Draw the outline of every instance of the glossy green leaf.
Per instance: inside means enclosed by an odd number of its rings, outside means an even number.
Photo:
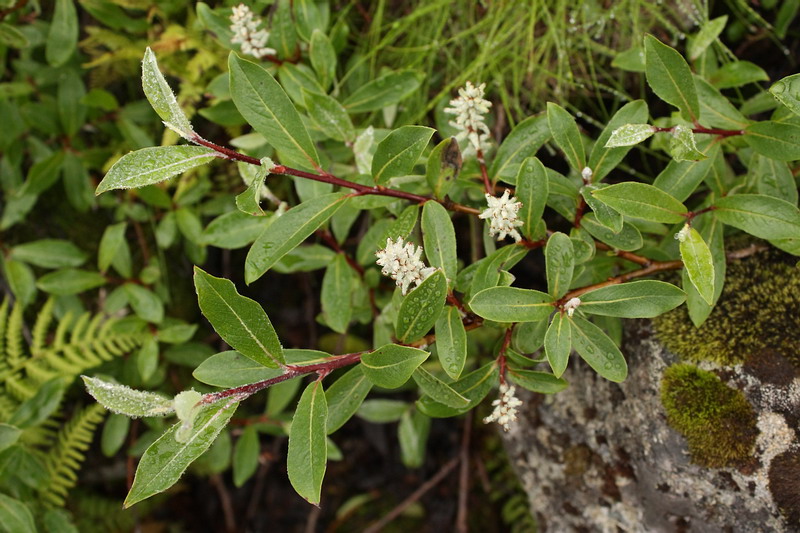
[[[193,377],[202,383],[223,388],[231,388],[270,379],[283,374],[283,370],[278,368],[268,368],[233,350],[229,350],[211,356],[204,360],[193,372]]]
[[[310,41],[315,30],[324,30],[326,25],[326,20],[319,5],[312,0],[293,0],[292,4],[296,29],[299,36],[306,41]]]
[[[546,276],[547,280],[548,292],[554,299],[558,299],[568,291],[572,278],[574,267],[574,253],[572,243],[568,236],[560,232],[556,232],[549,237],[545,249]]]
[[[464,408],[469,404],[469,400],[454,390],[448,385],[434,376],[422,367],[417,367],[412,376],[422,392],[434,400],[450,407],[457,408]]]
[[[421,126],[404,126],[393,131],[382,140],[378,145],[372,160],[371,172],[375,183],[379,185],[385,185],[391,178],[408,175],[411,171],[427,145],[435,130]]]
[[[332,139],[344,142],[351,142],[356,138],[355,129],[349,116],[346,111],[339,102],[329,96],[303,91],[304,99],[308,112],[312,120],[319,128],[324,133]]]
[[[614,248],[625,251],[633,251],[637,250],[643,246],[643,239],[638,229],[634,226],[625,222],[620,232],[614,233],[612,229],[607,227],[599,222],[594,213],[587,213],[581,220],[581,227],[598,240]]]
[[[119,249],[125,240],[125,234],[127,225],[124,221],[120,223],[107,226],[104,232],[100,242],[98,254],[98,269],[102,272],[106,272],[111,265]]]
[[[180,107],[171,89],[159,69],[155,55],[148,46],[142,62],[142,86],[145,94],[152,107],[167,126],[186,138],[190,140],[195,133],[190,122]]]
[[[715,287],[715,273],[713,261],[710,250],[698,232],[687,224],[677,236],[680,243],[680,253],[687,273],[692,283],[701,296],[710,306],[713,302]]]
[[[81,376],[88,391],[96,401],[112,412],[135,418],[142,417],[165,416],[174,413],[174,404],[172,400],[160,394],[135,390],[124,385],[108,382],[101,379],[85,376]]]
[[[359,417],[371,423],[388,423],[398,421],[409,408],[409,405],[405,402],[396,400],[382,399],[365,400],[358,409],[357,413]]]
[[[748,61],[739,60],[730,62],[723,65],[712,74],[709,80],[712,85],[719,89],[724,89],[742,86],[751,83],[755,83],[761,81],[768,81],[769,77],[765,71],[756,65]]]
[[[600,189],[591,192],[594,196],[625,216],[633,217],[655,222],[675,223],[684,221],[688,209],[680,202],[665,192],[651,185],[634,182],[624,182]]]
[[[545,352],[549,363],[555,377],[560,377],[564,372],[567,366],[572,346],[571,322],[565,313],[556,313],[545,334],[544,339]]]
[[[60,170],[66,155],[61,151],[57,151],[33,164],[27,174],[25,183],[18,193],[20,195],[39,195],[51,187],[58,179],[60,175]]]
[[[778,161],[761,156],[756,156],[757,160],[754,166],[751,162],[751,173],[754,168],[756,174],[757,186],[757,191],[761,194],[785,200],[794,205],[797,205],[798,199],[798,190],[793,173],[789,167],[785,162]]]
[[[687,295],[687,310],[694,325],[698,327],[707,319],[713,309],[713,305],[717,302],[722,292],[724,284],[727,264],[726,252],[723,235],[724,231],[724,225],[712,215],[711,217],[702,217],[695,220],[694,227],[698,230],[711,251],[714,268],[714,292],[712,304],[707,303],[694,286],[689,278],[687,270],[683,268],[682,275],[682,286]]]
[[[697,34],[690,39],[687,52],[690,60],[694,61],[714,42],[715,42],[727,24],[728,16],[724,15],[704,23]]]
[[[182,424],[178,422],[169,429],[145,451],[138,465],[133,484],[123,504],[126,508],[167,489],[175,483],[191,463],[210,448],[237,408],[239,402],[231,401],[221,401],[205,408],[198,416],[185,442],[178,442],[176,435]]]
[[[47,38],[45,50],[45,56],[49,64],[54,67],[62,66],[72,55],[76,51],[79,32],[78,19],[76,5],[72,0],[55,0],[55,7]]]
[[[794,74],[778,81],[770,87],[769,92],[779,101],[794,113],[800,116],[800,74]]]
[[[592,149],[589,159],[588,166],[593,171],[593,181],[597,183],[610,173],[624,158],[630,149],[626,143],[617,146],[609,145],[612,137],[617,134],[617,143],[622,136],[616,131],[630,124],[644,124],[648,119],[648,106],[643,100],[635,100],[621,107],[611,118],[597,139]],[[631,144],[637,144],[645,139],[640,139]]]
[[[520,166],[526,158],[534,156],[541,146],[550,139],[551,134],[546,115],[542,114],[525,119],[517,124],[499,146],[489,173],[494,179],[504,181],[511,184],[516,184],[515,180]]]
[[[87,254],[70,241],[58,239],[43,239],[13,246],[9,251],[9,258],[44,268],[55,268],[76,267],[82,265],[88,258]]]
[[[438,270],[427,278],[416,288],[407,294],[403,300],[398,312],[395,330],[397,339],[404,343],[410,343],[423,337],[434,325],[444,306],[447,293],[447,280],[442,270]]]
[[[147,337],[135,355],[136,365],[137,370],[142,380],[146,381],[150,379],[157,369],[159,358],[158,340],[153,335]]]
[[[161,146],[142,149],[126,154],[113,165],[96,189],[95,194],[98,195],[109,190],[135,188],[158,183],[191,169],[208,163],[218,156],[217,152],[208,148],[200,146],[180,145],[178,146]]]
[[[612,230],[613,232],[618,233],[622,230],[624,222],[622,215],[612,208],[594,197],[591,192],[603,187],[592,184],[581,187],[580,193],[586,203],[591,209],[595,216],[598,222]]]
[[[574,118],[570,113],[557,104],[548,101],[547,106],[547,118],[549,127],[554,140],[557,145],[562,151],[565,157],[572,168],[579,172],[586,166],[585,152],[580,133]]]
[[[669,153],[675,161],[697,161],[705,159],[707,156],[698,150],[692,130],[688,127],[678,125],[673,128],[672,136],[670,140]]]
[[[511,287],[492,287],[475,294],[469,303],[470,308],[478,315],[488,320],[499,322],[533,322],[547,319],[554,310],[552,296],[538,291]]]
[[[422,413],[433,418],[442,418],[455,416],[465,413],[481,402],[497,382],[499,372],[495,362],[491,362],[463,376],[457,381],[449,385],[456,392],[470,401],[468,407],[456,409],[443,404],[426,395],[422,396],[417,402],[417,406]]]
[[[270,217],[253,216],[237,210],[226,213],[212,220],[204,230],[200,238],[200,244],[213,246],[226,249],[234,249],[239,248],[252,244],[271,222]]]
[[[401,452],[401,459],[405,468],[419,468],[424,464],[426,443],[429,434],[431,419],[418,411],[406,411],[401,417],[400,423],[398,429],[398,435]]]
[[[200,309],[223,340],[243,355],[267,367],[276,368],[285,362],[280,342],[268,317],[260,305],[252,299],[240,295],[231,281],[209,275],[198,267],[195,267],[194,280]]]
[[[441,365],[445,372],[453,379],[458,379],[465,365],[467,356],[467,340],[466,331],[461,318],[461,313],[456,307],[446,306],[435,323],[436,345],[438,357]]]
[[[127,283],[123,285],[129,303],[135,314],[146,321],[158,324],[164,319],[164,308],[162,300],[154,293],[150,290],[140,285],[131,283]]]
[[[101,450],[106,457],[112,457],[117,454],[125,443],[131,423],[131,419],[125,415],[113,413],[106,419],[101,437]]]
[[[757,237],[769,240],[795,238],[800,234],[800,210],[794,205],[784,200],[763,195],[749,194],[738,194],[718,199],[715,203],[715,216],[722,222],[740,229]]]
[[[672,284],[653,280],[641,280],[612,285],[587,292],[580,296],[581,302],[579,309],[590,314],[628,318],[651,318],[657,316],[677,307],[685,301],[686,296],[682,290]]]
[[[680,162],[675,160],[670,161],[666,168],[658,175],[653,183],[654,186],[662,190],[679,201],[685,201],[696,189],[710,171],[719,152],[719,143],[711,143],[702,150],[706,157],[698,161],[684,161]]]
[[[695,89],[691,71],[688,65],[681,55],[674,49],[662,43],[656,38],[649,34],[644,37],[645,57],[645,70],[647,82],[657,96],[666,102],[672,104],[680,110],[684,119],[692,121],[699,117],[700,112],[699,103]]]
[[[328,407],[328,415],[326,425],[326,432],[330,435],[343,426],[357,411],[372,388],[372,382],[365,376],[362,365],[357,365],[336,380],[326,391],[326,399]]]
[[[0,25],[0,43],[1,43],[13,48],[24,48],[29,46],[30,42],[24,34],[15,27],[10,24],[2,22]]]
[[[508,245],[500,248],[487,257],[480,261],[479,265],[476,269],[472,281],[469,292],[472,296],[485,289],[497,286],[500,281],[501,272],[509,270],[524,257],[528,251],[525,247],[512,245]]]
[[[307,170],[313,170],[320,165],[315,147],[296,109],[276,80],[261,66],[240,58],[232,51],[229,57],[230,85],[231,97],[242,116],[279,152],[282,162],[290,166]]]
[[[519,219],[523,221],[522,231],[525,236],[530,238],[535,234],[536,228],[542,216],[549,192],[549,182],[546,169],[538,158],[532,157],[524,160],[520,165],[516,180],[517,185],[515,195],[522,204],[518,214]]]
[[[307,386],[298,403],[289,433],[289,442],[287,458],[287,468],[290,482],[299,495],[314,505],[319,505],[322,483],[326,468],[327,457],[326,434],[326,424],[328,409],[326,398],[321,382],[315,381]]]
[[[245,266],[245,280],[248,284],[258,279],[280,260],[283,256],[300,244],[314,232],[344,204],[345,193],[330,193],[310,199],[291,209],[279,217],[270,225],[269,230],[262,233],[250,249],[247,256]]]
[[[258,433],[254,426],[251,425],[246,427],[237,441],[235,446],[232,464],[233,480],[235,487],[241,487],[255,473],[259,465],[260,445]]]
[[[696,92],[697,90],[701,110],[700,119],[700,123],[707,127],[712,127],[736,130],[745,128],[750,122],[733,104],[714,87],[706,81],[698,76],[694,77]]]
[[[453,136],[439,143],[429,154],[426,166],[426,179],[433,192],[434,197],[441,199],[445,197],[456,180],[460,172],[463,163],[462,156],[457,141]]]
[[[392,344],[387,344],[378,349],[363,356],[361,360],[363,371],[369,380],[378,386],[391,389],[399,387],[406,383],[418,366],[428,358],[429,352],[416,348]]]
[[[324,32],[318,28],[313,30],[310,41],[309,52],[309,57],[311,64],[317,74],[323,88],[328,88],[335,76],[337,61],[337,57],[336,52],[329,38]]]
[[[349,113],[356,113],[376,111],[388,106],[398,103],[416,91],[420,85],[419,74],[413,71],[409,70],[385,74],[361,86],[342,103]]]
[[[45,292],[59,296],[75,294],[93,289],[106,284],[106,278],[99,273],[76,269],[63,269],[45,275],[38,279],[37,283],[37,287]]]
[[[5,422],[21,429],[25,429],[36,426],[42,423],[58,409],[66,389],[67,384],[63,377],[55,377],[39,385],[34,395],[28,398],[19,405],[10,417]]]
[[[574,348],[583,359],[587,363],[601,376],[613,382],[622,382],[627,376],[628,371],[626,362],[618,347],[599,327],[584,319],[575,316],[568,319],[571,321],[572,344]]]
[[[533,392],[545,394],[553,394],[564,390],[568,385],[567,381],[546,372],[518,369],[509,369],[508,377],[515,384],[523,388]]]
[[[0,423],[0,451],[4,450],[16,443],[22,433],[21,429],[5,423]]]
[[[11,291],[19,304],[23,306],[30,305],[35,299],[37,290],[36,287],[36,279],[32,268],[25,263],[11,259],[2,260],[3,273]]]
[[[38,530],[35,524],[33,516],[28,506],[21,501],[5,494],[0,493],[0,526],[5,532],[12,533],[36,533]]]
[[[423,247],[430,266],[442,269],[447,279],[455,280],[457,272],[456,236],[452,221],[446,209],[440,203],[433,201],[425,202],[422,210],[421,225],[423,236]]]
[[[800,159],[800,125],[788,123],[783,123],[767,121],[753,123],[745,129],[744,139],[754,151],[769,158],[781,161],[792,161]]]
[[[652,136],[657,130],[649,124],[643,123],[627,123],[614,129],[606,142],[603,146],[608,149],[632,146],[638,144]]]
[[[350,322],[353,310],[351,299],[356,273],[348,263],[345,254],[337,254],[326,269],[321,288],[321,305],[325,321],[330,328],[339,333],[345,333]]]
[[[81,102],[86,94],[86,89],[83,81],[79,73],[75,71],[66,71],[60,75],[57,97],[59,117],[63,133],[69,137],[74,137],[85,122],[86,116],[86,106]]]

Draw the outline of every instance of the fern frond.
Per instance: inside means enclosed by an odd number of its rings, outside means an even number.
[[[8,396],[18,403],[21,403],[35,395],[38,387],[25,378],[20,375],[20,373],[15,373],[5,377],[5,388]]]
[[[71,331],[69,344],[77,344],[81,342],[82,335],[86,328],[89,322],[91,315],[87,312],[79,316]]]
[[[72,417],[59,433],[55,444],[48,455],[48,462],[47,467],[51,477],[50,484],[41,492],[42,500],[53,506],[63,506],[68,492],[77,482],[77,473],[84,458],[84,453],[90,445],[96,428],[105,416],[105,410],[100,404],[93,404]]]
[[[54,298],[50,297],[42,307],[38,314],[32,330],[32,336],[31,353],[35,355],[45,346],[47,334],[52,319],[55,302]]]
[[[5,344],[9,306],[9,299],[7,296],[0,307],[0,369],[4,368],[6,364]]]
[[[60,350],[65,344],[66,335],[73,320],[74,316],[71,310],[64,315],[64,317],[59,321],[51,347],[56,350]]]
[[[70,492],[69,506],[73,513],[78,529],[83,533],[101,533],[134,531],[135,527],[135,514],[123,509],[122,500],[109,498],[77,489]],[[147,507],[153,504],[151,499],[140,503],[144,508],[139,510],[142,515],[147,515]]]
[[[6,334],[6,356],[5,360],[10,368],[17,368],[25,357],[23,337],[23,305],[15,305],[10,314]]]

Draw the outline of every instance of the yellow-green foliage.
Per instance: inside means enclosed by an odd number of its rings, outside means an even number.
[[[685,436],[693,462],[706,467],[721,467],[738,466],[746,463],[751,456],[758,432],[755,413],[741,391],[732,388],[725,384],[714,373],[702,370],[691,364],[675,364],[665,371],[661,387],[661,400],[666,411],[668,424]]]
[[[657,337],[668,349],[686,360],[695,361],[709,360],[725,365],[741,363],[749,356],[758,354],[765,349],[771,349],[790,359],[794,365],[800,367],[800,326],[797,321],[800,316],[800,269],[795,265],[796,259],[776,251],[757,253],[747,259],[730,261],[727,268],[725,287],[718,303],[708,319],[698,329],[693,325],[684,306],[654,319]]]

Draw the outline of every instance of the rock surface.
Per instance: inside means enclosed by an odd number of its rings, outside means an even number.
[[[660,398],[660,381],[665,368],[679,359],[656,341],[648,321],[628,321],[623,349],[631,372],[622,385],[603,380],[573,354],[565,377],[570,383],[569,389],[552,396],[519,394],[526,403],[519,411],[519,420],[503,437],[510,457],[526,492],[542,531],[559,532],[581,531],[594,532],[702,532],[799,531],[800,499],[800,472],[779,479],[785,468],[770,470],[771,463],[799,466],[796,416],[800,413],[800,380],[791,366],[781,380],[768,380],[742,365],[717,371],[724,382],[743,391],[758,416],[759,435],[751,464],[738,468],[709,469],[691,463],[684,437],[668,426]]]

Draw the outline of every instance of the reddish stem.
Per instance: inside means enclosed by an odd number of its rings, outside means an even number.
[[[714,128],[707,128],[700,126],[692,128],[692,133],[697,134],[704,134],[717,135],[723,137],[737,136],[746,134],[744,130],[730,130]],[[654,131],[659,132],[674,132],[674,126],[672,127],[654,127]]]

